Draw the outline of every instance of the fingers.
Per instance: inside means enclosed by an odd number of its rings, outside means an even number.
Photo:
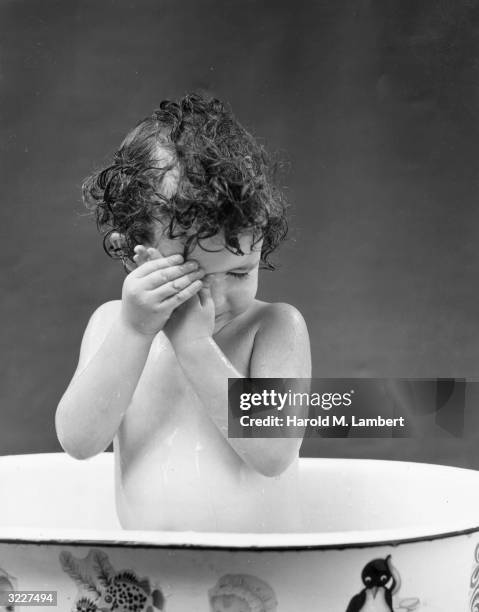
[[[150,247],[147,249],[147,253],[151,260],[152,259],[156,259],[164,257],[162,254],[159,250],[159,249],[152,247]]]
[[[135,254],[133,257],[133,261],[136,263],[137,267],[141,266],[143,264],[147,261],[149,260],[149,256],[147,252],[147,249],[142,245],[137,245],[134,250]]]
[[[202,306],[205,306],[208,300],[211,299],[211,293],[210,286],[204,282],[203,281],[203,285],[200,290],[199,295],[200,302]]]
[[[158,289],[168,283],[186,275],[190,275],[198,271],[198,263],[190,261],[181,265],[171,266],[167,268],[161,268],[153,271],[142,278],[142,283],[145,289],[150,290]],[[200,275],[194,278],[199,278],[204,275],[204,271]],[[159,262],[162,260],[156,260]]]
[[[201,280],[196,280],[184,289],[180,291],[171,297],[166,299],[162,302],[162,307],[166,307],[172,310],[176,309],[179,305],[189,300],[201,290],[202,286]]]
[[[160,251],[160,250],[154,247],[145,247],[142,245],[138,245],[138,250],[141,255],[145,257],[146,260],[150,260],[163,258],[164,256]]]
[[[151,259],[164,257],[160,250],[155,247],[147,247],[139,243],[134,249],[135,254],[139,255],[141,257],[145,257],[145,259]]]
[[[158,258],[146,261],[137,268],[133,273],[137,278],[145,277],[153,272],[177,265],[183,263],[183,257],[180,255],[174,255],[164,258]],[[140,259],[144,256],[139,256]]]
[[[135,270],[135,276],[139,277],[144,276],[152,271],[166,267],[183,263],[184,259],[181,254],[175,254],[165,257],[156,247],[146,247],[143,245],[137,245],[134,249],[135,254],[133,260],[136,264],[138,268],[142,267],[137,273]],[[153,264],[145,268],[144,265],[148,262],[152,262],[157,261],[159,262],[157,266]]]
[[[205,274],[203,270],[196,270],[184,275],[162,285],[151,292],[151,295],[157,299],[163,301],[182,291],[196,281],[200,280]]]
[[[198,268],[198,263],[191,260],[185,263],[181,254],[164,257],[157,248],[138,245],[134,248],[135,254],[133,258],[138,267],[132,274],[140,279],[144,290],[149,291],[150,297],[163,306],[174,308],[189,299],[200,291],[203,285],[201,281],[205,274],[203,270]]]

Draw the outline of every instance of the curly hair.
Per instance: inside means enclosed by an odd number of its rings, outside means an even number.
[[[124,139],[110,166],[91,175],[83,183],[83,201],[94,214],[99,230],[104,234],[103,243],[106,252],[113,257],[132,259],[135,245],[153,241],[154,221],[161,221],[169,238],[183,238],[185,258],[192,249],[203,240],[224,231],[225,247],[235,254],[242,255],[238,237],[245,231],[252,232],[254,245],[262,239],[261,260],[263,267],[274,269],[267,258],[286,236],[288,229],[286,214],[287,203],[284,196],[275,184],[277,166],[264,149],[238,122],[229,108],[217,99],[206,99],[198,94],[189,94],[177,102],[166,100],[148,117],[142,120]],[[173,170],[178,176],[178,184],[173,195],[165,194],[165,181]],[[120,250],[113,248],[111,238],[116,231],[124,236],[125,246]]]

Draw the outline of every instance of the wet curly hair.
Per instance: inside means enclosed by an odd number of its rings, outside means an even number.
[[[224,231],[225,247],[235,254],[242,254],[238,238],[245,231],[252,232],[254,245],[262,239],[261,266],[273,269],[268,257],[286,236],[288,228],[286,217],[287,204],[284,196],[274,183],[279,163],[272,161],[265,149],[238,122],[229,108],[216,98],[208,99],[198,94],[190,94],[177,101],[164,100],[152,114],[141,121],[126,137],[115,154],[111,165],[89,176],[83,183],[83,201],[96,218],[98,229],[102,232],[105,251],[114,258],[133,259],[135,245],[153,242],[154,221],[162,221],[167,237],[184,239],[184,257],[202,240]],[[169,175],[176,173],[178,181],[174,194],[165,194]],[[117,232],[123,235],[125,246],[121,249],[113,247],[112,235]]]

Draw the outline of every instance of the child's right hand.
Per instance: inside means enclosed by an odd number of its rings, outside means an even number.
[[[135,249],[135,255],[134,260],[139,266],[127,276],[123,284],[121,316],[125,324],[138,333],[148,336],[154,336],[161,330],[174,310],[181,304],[187,301],[201,289],[202,285],[201,279],[204,275],[204,271],[198,269],[196,262],[183,263],[182,255],[176,255],[146,260],[144,247],[140,246]]]

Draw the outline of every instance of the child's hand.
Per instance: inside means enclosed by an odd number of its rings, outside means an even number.
[[[156,251],[155,258],[148,257],[145,247],[136,247],[134,259],[138,266],[126,278],[123,285],[121,314],[124,322],[137,332],[149,336],[154,336],[162,329],[173,311],[179,306],[197,294],[202,286],[201,278],[205,275],[203,271],[198,269],[196,262],[183,263],[183,257],[179,255],[164,257]]]
[[[178,353],[188,349],[188,345],[199,340],[212,337],[215,323],[215,309],[209,286],[204,284],[200,291],[187,301],[176,308],[170,317],[163,330]]]
[[[214,304],[208,283],[205,282],[199,292],[195,293],[190,299],[175,308],[164,327],[163,330],[177,351],[187,348],[188,344],[196,340],[206,337],[211,337],[214,331],[215,315]],[[142,264],[146,261],[150,261],[163,258],[161,254],[157,249],[139,246],[135,250],[136,254],[134,259],[137,264]]]

